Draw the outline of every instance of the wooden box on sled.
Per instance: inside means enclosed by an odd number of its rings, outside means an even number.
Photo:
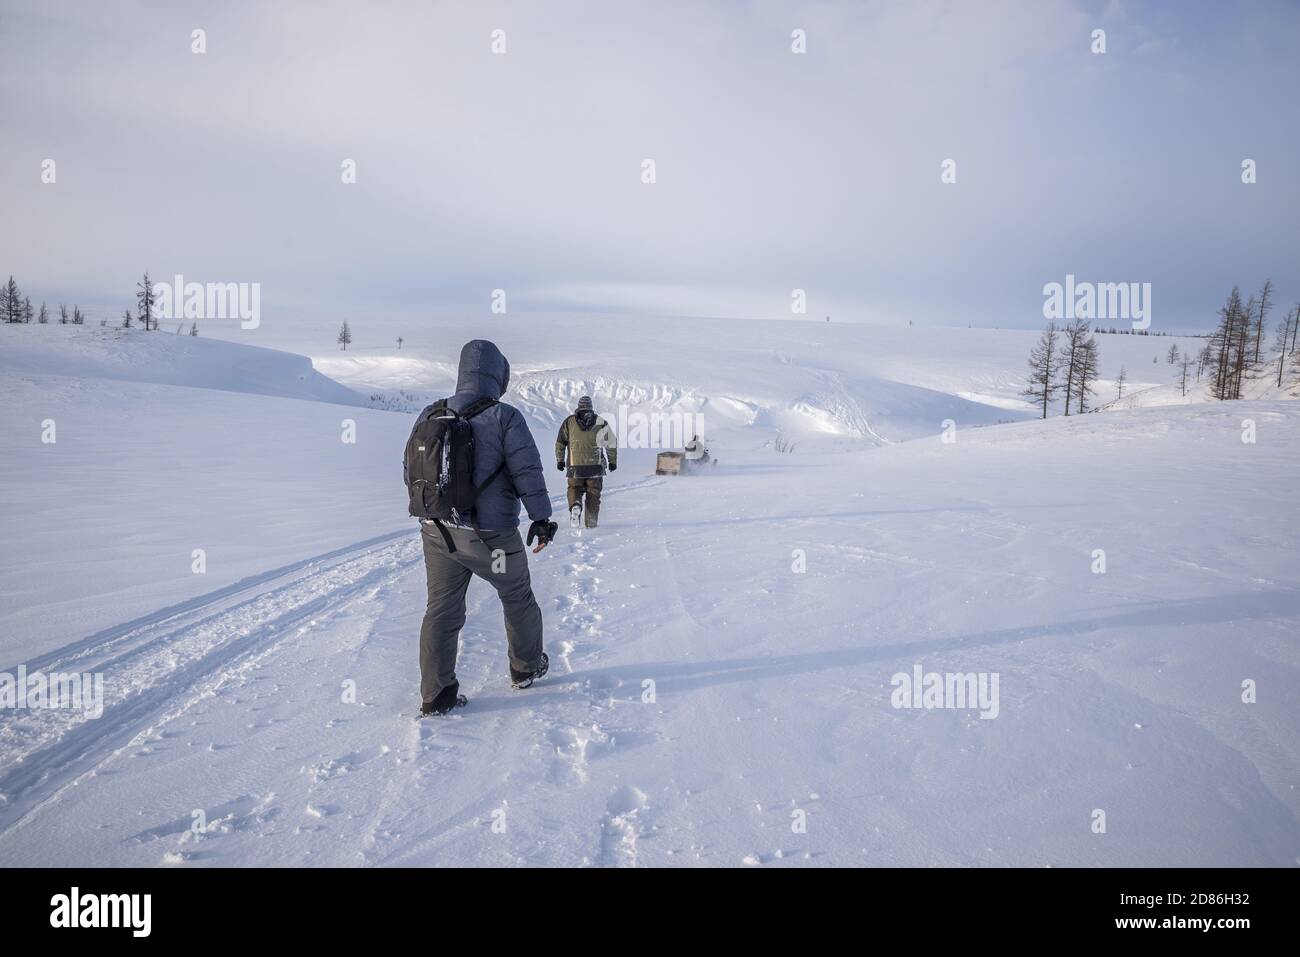
[[[677,474],[681,473],[684,457],[683,453],[670,451],[658,453],[655,474],[660,475]]]

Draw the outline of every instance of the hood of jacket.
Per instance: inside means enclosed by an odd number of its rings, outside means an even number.
[[[465,343],[460,354],[456,394],[478,397],[483,396],[500,399],[508,387],[510,371],[509,363],[495,344],[488,340],[476,339]]]

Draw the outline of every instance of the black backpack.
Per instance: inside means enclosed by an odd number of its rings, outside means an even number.
[[[406,447],[404,460],[410,515],[421,519],[438,521],[451,520],[474,522],[473,512],[478,496],[500,473],[505,466],[505,461],[481,484],[474,484],[475,446],[470,419],[498,403],[495,399],[485,397],[477,400],[460,413],[449,407],[445,398],[424,409],[417,420]]]

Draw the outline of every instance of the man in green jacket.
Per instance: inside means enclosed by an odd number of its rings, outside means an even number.
[[[616,439],[612,428],[594,412],[591,397],[585,395],[579,399],[575,412],[564,420],[557,435],[556,448],[557,468],[566,471],[566,454],[567,450],[568,501],[571,522],[576,526],[581,515],[587,528],[597,527],[602,485],[607,463],[609,472],[615,471],[617,456]]]

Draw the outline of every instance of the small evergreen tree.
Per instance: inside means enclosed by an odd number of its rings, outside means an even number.
[[[18,323],[22,321],[23,307],[23,297],[12,275],[11,275],[5,285],[0,288],[0,320],[6,323]]]
[[[38,324],[48,324],[49,320],[49,314],[44,300],[41,304],[38,314],[37,319]]]
[[[1266,279],[1258,298],[1257,310],[1254,322],[1254,345],[1252,362],[1259,364],[1262,341],[1266,324],[1267,313],[1271,306],[1271,297],[1272,287],[1271,280]]]
[[[1295,327],[1300,326],[1300,303],[1284,317],[1283,325],[1279,328],[1276,345],[1279,352],[1278,365],[1277,386],[1281,387],[1283,383],[1283,377],[1286,357],[1290,350],[1289,343]]]
[[[137,284],[138,288],[137,297],[137,316],[142,323],[145,331],[155,330],[157,326],[157,316],[155,315],[156,299],[149,276],[146,270],[141,282]]]
[[[1064,344],[1061,349],[1060,364],[1065,368],[1065,381],[1063,385],[1065,397],[1064,415],[1070,415],[1070,407],[1083,350],[1089,338],[1089,320],[1075,318],[1064,329]]]
[[[1077,370],[1075,392],[1075,402],[1077,410],[1081,414],[1088,412],[1088,399],[1095,394],[1094,386],[1099,374],[1099,352],[1096,339],[1090,336],[1081,345],[1081,354]]]
[[[1186,396],[1188,382],[1192,360],[1190,355],[1184,355],[1180,361],[1180,383],[1182,396]]]
[[[1049,402],[1060,389],[1056,349],[1060,332],[1054,322],[1049,322],[1031,353],[1029,360],[1030,375],[1023,394],[1041,404],[1042,418],[1047,418]]]
[[[340,345],[345,352],[347,347],[352,341],[352,335],[348,323],[344,321],[337,337],[337,341]]]

